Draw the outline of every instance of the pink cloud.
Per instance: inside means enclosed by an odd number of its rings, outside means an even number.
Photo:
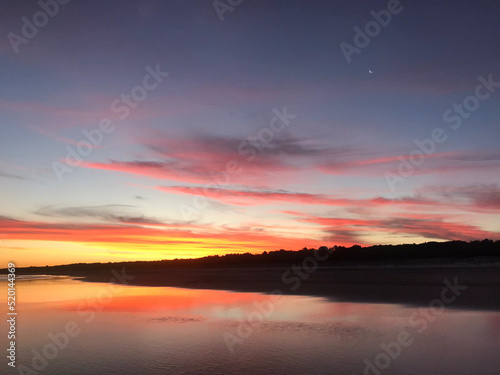
[[[403,215],[386,219],[362,219],[326,217],[310,215],[296,212],[284,211],[283,213],[299,217],[299,221],[315,224],[325,228],[323,230],[330,233],[342,233],[346,231],[350,232],[363,233],[369,234],[373,232],[380,232],[402,236],[409,235],[414,235],[426,238],[446,240],[460,240],[469,241],[487,238],[492,239],[500,239],[500,233],[487,231],[476,226],[457,222],[447,222],[435,217],[423,218],[408,217]]]

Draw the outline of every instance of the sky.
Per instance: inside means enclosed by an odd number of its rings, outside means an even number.
[[[492,1],[421,1],[233,0],[130,0],[121,2],[48,0],[3,0],[0,11],[0,260],[21,266],[110,261],[169,259],[322,246],[415,243],[430,241],[500,239],[500,127],[499,4]]]

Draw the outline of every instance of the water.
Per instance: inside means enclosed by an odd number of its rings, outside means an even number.
[[[158,287],[113,286],[103,283],[89,283],[69,278],[40,278],[31,280],[17,280],[17,369],[12,369],[2,362],[0,374],[50,374],[59,375],[102,374],[112,375],[145,374],[355,374],[440,375],[500,374],[499,348],[500,316],[499,312],[447,310],[428,319],[422,314],[429,311],[396,305],[336,302],[328,299],[303,296],[286,296],[277,304],[270,304],[270,296],[264,294]],[[54,350],[49,334],[58,336],[61,349]],[[394,344],[400,335],[406,335],[405,346]],[[8,348],[5,329],[1,337],[2,349]],[[260,323],[261,314],[255,305],[260,305],[268,316]],[[6,295],[6,282],[0,281],[2,295]],[[73,337],[62,333],[69,324]],[[33,364],[43,371],[28,372],[27,368],[34,369]],[[380,346],[390,344],[389,351],[392,357]]]

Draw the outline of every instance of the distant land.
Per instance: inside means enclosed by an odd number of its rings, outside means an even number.
[[[131,270],[147,268],[156,269],[212,267],[268,265],[289,265],[300,262],[316,253],[326,253],[330,255],[324,260],[319,262],[319,267],[369,265],[385,266],[396,265],[410,265],[453,264],[457,262],[470,264],[487,263],[494,261],[500,261],[500,240],[494,241],[486,239],[467,242],[463,241],[429,242],[418,244],[378,245],[363,247],[356,245],[349,247],[337,246],[329,247],[323,246],[318,249],[312,248],[304,248],[300,250],[289,250],[265,251],[261,254],[241,253],[209,256],[192,259],[181,259],[150,261],[111,262],[105,263],[78,263],[54,266],[40,266],[26,267],[17,269],[32,275],[41,272],[53,274],[66,274],[66,272],[75,272],[93,270],[104,270],[125,266]],[[6,273],[6,269],[1,269],[2,273]]]
[[[363,247],[355,245],[351,247],[334,246],[294,251],[282,250],[253,254],[247,253],[189,259],[108,263],[74,264],[55,266],[17,268],[17,275],[64,275],[82,278],[83,281],[98,282],[114,281],[116,273],[127,275],[127,283],[131,285],[181,287],[185,288],[230,290],[250,292],[294,294],[328,297],[338,301],[356,302],[395,303],[417,306],[427,306],[434,298],[438,298],[445,285],[445,281],[468,287],[450,308],[472,308],[500,311],[500,271],[500,241],[484,240],[478,241],[429,242],[420,244],[382,245]],[[7,273],[5,268],[0,273]]]

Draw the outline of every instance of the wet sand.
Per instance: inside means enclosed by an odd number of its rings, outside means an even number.
[[[391,303],[427,307],[435,299],[440,299],[443,291],[446,287],[445,280],[459,285],[460,295],[446,307],[456,309],[500,310],[500,266],[477,266],[413,267],[354,267],[350,268],[330,267],[321,267],[310,273],[302,269],[295,272],[291,267],[258,267],[167,269],[162,270],[148,269],[126,269],[126,275],[133,276],[133,280],[128,280],[129,285],[180,287],[184,288],[229,290],[236,291],[270,293],[277,291],[286,294],[320,296],[339,301],[354,302]],[[98,282],[109,282],[113,277],[109,269],[98,273],[72,274],[72,276],[83,276],[85,281]],[[466,286],[466,290],[460,290],[460,286]]]

